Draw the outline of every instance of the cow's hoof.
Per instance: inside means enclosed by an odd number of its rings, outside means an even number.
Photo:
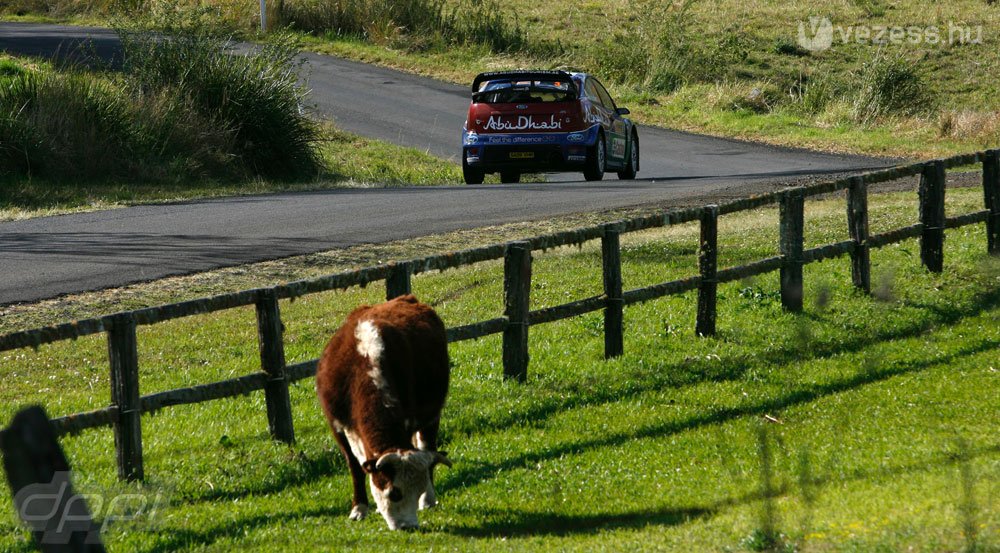
[[[368,505],[356,505],[352,507],[349,517],[352,520],[358,521],[362,520],[367,517],[368,511]]]

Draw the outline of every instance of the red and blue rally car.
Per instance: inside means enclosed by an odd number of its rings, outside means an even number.
[[[464,178],[467,184],[481,184],[486,173],[499,172],[503,183],[519,182],[522,172],[583,172],[586,181],[601,180],[606,170],[616,170],[620,179],[634,179],[639,169],[639,141],[635,123],[624,117],[630,110],[617,107],[603,85],[592,75],[560,71],[520,71],[482,72],[472,83],[472,101],[464,128],[462,158]]]

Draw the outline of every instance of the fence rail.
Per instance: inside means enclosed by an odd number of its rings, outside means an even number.
[[[385,281],[387,299],[410,292],[412,275],[504,258],[504,313],[501,317],[447,329],[449,343],[502,334],[504,376],[522,381],[527,376],[529,327],[604,310],[605,357],[623,354],[623,306],[698,290],[697,334],[715,334],[717,285],[779,270],[783,306],[790,311],[802,310],[803,267],[808,264],[850,255],[853,286],[870,293],[870,250],[914,238],[921,240],[921,262],[931,271],[942,271],[944,230],[985,223],[989,255],[1000,255],[1000,149],[907,165],[711,206],[674,210],[595,226],[367,268],[265,288],[243,291],[0,335],[0,351],[42,345],[106,332],[112,378],[112,406],[50,420],[57,436],[107,426],[114,428],[119,477],[126,480],[143,479],[141,415],[178,405],[198,403],[264,391],[270,432],[276,440],[295,441],[287,385],[314,376],[318,360],[286,365],[279,300]],[[238,378],[140,396],[136,328],[174,319],[252,305],[256,308],[262,371]],[[622,290],[620,234],[698,221],[701,226],[698,275],[631,290]],[[532,252],[579,244],[601,239],[603,294],[541,309],[530,310]],[[778,204],[781,255],[734,267],[718,268],[718,216]],[[870,236],[868,225],[868,192],[870,185],[920,175],[920,223]],[[805,198],[847,190],[849,240],[803,249]],[[946,218],[944,208],[946,169],[982,163],[985,210]]]

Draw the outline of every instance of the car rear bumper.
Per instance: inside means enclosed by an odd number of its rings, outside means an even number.
[[[594,125],[585,131],[566,133],[486,134],[463,133],[463,160],[468,166],[488,172],[508,170],[531,171],[581,171],[586,160],[587,149],[596,142],[600,125]]]

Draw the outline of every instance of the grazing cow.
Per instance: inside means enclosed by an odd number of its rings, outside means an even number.
[[[440,415],[448,390],[449,364],[445,326],[433,310],[409,294],[376,306],[363,306],[354,310],[328,343],[319,362],[316,382],[319,399],[334,435],[349,465],[353,481],[352,520],[361,520],[368,514],[368,500],[364,485],[366,472],[370,477],[371,490],[378,509],[392,530],[418,527],[417,510],[436,506],[436,498],[433,486],[433,471],[436,463],[452,466],[445,453],[436,451]]]

